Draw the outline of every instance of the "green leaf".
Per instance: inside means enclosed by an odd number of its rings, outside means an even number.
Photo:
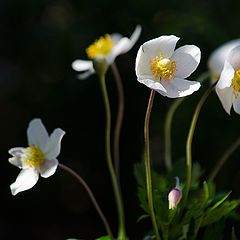
[[[147,213],[149,213],[149,209],[147,199],[147,194],[146,189],[142,187],[138,187],[138,192],[137,196],[138,195],[140,207]]]
[[[139,162],[141,163],[136,163],[134,166],[134,174],[136,178],[138,185],[144,188],[146,188],[146,174],[145,165],[144,161]]]
[[[213,223],[220,220],[223,217],[227,217],[234,209],[238,207],[239,203],[239,201],[234,200],[232,201],[226,201],[221,204],[221,205],[216,208],[212,209],[214,210],[209,209],[206,213],[201,225],[201,226],[205,226]]]
[[[109,236],[102,236],[102,237],[95,239],[98,240],[111,240],[113,239]]]
[[[149,218],[149,215],[145,214],[143,215],[142,215],[137,219],[137,223],[144,219]]]
[[[201,215],[203,215],[204,211],[211,201],[210,196],[210,190],[209,186],[207,182],[204,182],[203,184],[203,188],[199,195],[197,196],[196,197],[192,202],[183,219],[183,224],[186,224],[190,222],[191,218],[197,219],[200,218]]]
[[[215,203],[213,207],[210,208],[210,211],[213,210],[223,203],[228,197],[231,193],[231,191],[229,191],[225,196],[216,203]]]

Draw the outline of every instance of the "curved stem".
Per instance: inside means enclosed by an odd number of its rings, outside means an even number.
[[[188,135],[186,145],[186,169],[187,169],[185,190],[184,193],[185,193],[183,197],[183,206],[185,205],[188,195],[191,183],[192,167],[192,141],[195,130],[196,125],[200,111],[204,103],[214,87],[215,87],[216,83],[215,83],[207,89],[199,101],[195,109],[195,111],[192,120]]]
[[[121,77],[117,67],[115,63],[113,61],[113,63],[111,66],[114,76],[116,83],[118,94],[118,110],[116,119],[116,123],[114,132],[113,153],[114,164],[117,178],[118,178],[119,181],[120,175],[120,163],[119,165],[120,159],[120,154],[119,150],[120,140],[120,136],[122,125],[124,113],[124,103],[125,105],[124,92]]]
[[[145,149],[145,157],[146,177],[146,181],[147,191],[148,203],[149,209],[154,231],[156,235],[156,239],[159,240],[161,239],[159,234],[157,224],[155,215],[154,211],[153,200],[152,188],[151,169],[150,157],[149,138],[149,123],[152,107],[155,94],[155,90],[151,90],[151,94],[150,95],[146,113],[145,120],[144,129]]]
[[[209,177],[209,180],[211,181],[215,180],[214,179],[217,175],[224,164],[227,160],[232,154],[240,145],[240,137],[228,148],[227,149],[224,154],[217,163],[215,167]]]
[[[179,106],[179,105],[187,98],[183,97],[175,100],[170,107],[167,113],[164,124],[164,128],[165,144],[165,165],[168,172],[170,172],[172,169],[172,165],[171,140],[171,129],[173,117],[176,110]],[[201,74],[196,80],[202,83],[209,77],[209,72],[205,72]]]
[[[96,200],[96,199],[93,194],[90,188],[87,184],[82,178],[82,177],[70,168],[63,164],[59,164],[58,166],[62,169],[67,172],[71,175],[78,180],[78,181],[85,189],[89,196],[89,197],[91,200],[102,221],[106,230],[107,234],[113,239],[114,239],[113,236],[111,229],[107,221],[105,216],[104,215]]]
[[[118,230],[118,240],[126,240],[125,223],[123,206],[121,193],[113,166],[111,154],[110,138],[111,124],[111,114],[110,107],[107,90],[106,87],[105,77],[104,76],[100,76],[101,87],[104,100],[104,102],[106,113],[106,119],[105,140],[105,146],[107,161],[107,163],[110,175],[113,187],[118,214],[118,225],[119,223]]]

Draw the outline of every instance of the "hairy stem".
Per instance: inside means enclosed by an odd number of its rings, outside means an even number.
[[[172,146],[171,135],[171,129],[174,113],[175,113],[177,109],[186,98],[184,97],[183,97],[175,100],[170,107],[167,113],[164,124],[165,148],[165,165],[168,172],[170,172],[172,169],[172,149],[171,144]],[[195,80],[198,81],[202,83],[209,77],[209,73],[208,72],[204,72]]]
[[[114,239],[113,236],[111,229],[108,222],[107,222],[106,218],[103,213],[99,205],[90,188],[80,175],[67,166],[63,164],[59,164],[58,166],[62,169],[67,172],[71,175],[78,180],[78,181],[85,189],[89,196],[89,197],[91,200],[102,221],[106,230],[107,234],[113,239]]]
[[[199,115],[201,109],[204,103],[211,92],[213,88],[216,84],[214,84],[208,88],[202,96],[199,101],[195,109],[192,120],[188,135],[186,145],[186,167],[187,171],[186,178],[186,183],[184,191],[183,200],[183,206],[185,205],[188,195],[190,189],[192,173],[192,143],[193,137],[195,130],[196,125]]]
[[[106,86],[105,77],[106,76],[100,76],[101,87],[103,96],[105,109],[106,113],[106,118],[105,139],[105,146],[107,162],[108,167],[113,187],[118,214],[118,240],[126,240],[125,223],[124,211],[123,206],[121,193],[120,189],[114,169],[112,161],[111,152],[110,136],[111,134],[111,114],[109,100]]]
[[[124,92],[121,77],[117,67],[115,63],[113,61],[113,64],[111,66],[114,76],[116,83],[118,94],[118,110],[117,114],[115,127],[114,131],[113,154],[114,163],[117,179],[118,177],[118,181],[120,177],[120,153],[119,149],[120,143],[120,136],[122,125],[124,113],[124,105],[125,103]]]
[[[156,239],[159,240],[161,239],[159,233],[155,215],[154,211],[153,200],[152,188],[151,169],[150,156],[149,137],[149,123],[152,107],[155,94],[155,90],[151,90],[151,94],[150,95],[146,113],[145,120],[144,129],[145,149],[145,159],[146,177],[147,195],[148,199],[148,203],[149,209],[154,231],[156,236]]]

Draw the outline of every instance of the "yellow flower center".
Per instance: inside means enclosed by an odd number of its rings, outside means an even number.
[[[174,73],[176,70],[176,61],[171,61],[170,59],[156,56],[151,62],[151,70],[156,79],[160,80],[161,78],[168,79],[173,79],[174,77]]]
[[[23,162],[29,166],[29,167],[33,167],[38,168],[45,160],[45,156],[41,149],[35,146],[35,145],[31,145],[25,149],[24,152],[24,153],[21,158],[22,158],[22,162]]]
[[[232,85],[236,93],[239,93],[240,91],[240,68],[238,68],[237,71],[236,71],[234,76],[232,80]]]
[[[86,52],[89,58],[92,59],[96,58],[98,56],[104,56],[108,55],[111,51],[113,46],[113,42],[109,34],[105,34],[107,35],[101,37],[92,44],[86,49]]]

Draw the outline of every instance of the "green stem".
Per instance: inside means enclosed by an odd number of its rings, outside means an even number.
[[[118,178],[119,181],[120,175],[120,155],[119,148],[120,136],[122,125],[124,113],[124,105],[125,101],[124,96],[124,92],[121,77],[117,67],[115,63],[113,62],[111,66],[114,76],[116,83],[118,94],[118,110],[117,114],[115,127],[114,134],[113,156],[115,169],[117,178]]]
[[[89,197],[91,200],[102,221],[106,230],[107,234],[113,239],[114,239],[113,236],[111,229],[99,205],[90,188],[80,175],[78,174],[70,168],[63,164],[59,164],[58,166],[62,169],[67,172],[71,175],[78,180],[78,181],[85,189],[89,196]]]
[[[165,165],[168,172],[170,172],[172,169],[172,165],[171,140],[171,128],[174,114],[179,105],[187,98],[183,97],[175,100],[170,107],[168,111],[166,116],[164,125],[165,145]],[[209,77],[209,72],[205,72],[201,74],[196,80],[202,83]]]
[[[172,169],[172,162],[171,145],[171,128],[173,117],[174,114],[179,105],[186,99],[184,98],[180,98],[176,100],[175,100],[168,111],[166,116],[164,125],[165,141],[165,165],[167,169],[167,170],[169,173]]]
[[[215,83],[207,89],[201,98],[196,107],[195,110],[192,120],[188,135],[186,145],[186,164],[187,172],[186,179],[186,183],[184,191],[185,194],[183,196],[183,206],[185,205],[188,195],[190,189],[192,172],[192,141],[195,130],[196,125],[199,115],[201,109],[204,103],[214,87],[215,87],[216,83]]]
[[[107,91],[106,87],[105,76],[103,75],[104,76],[100,76],[101,87],[104,100],[104,102],[106,113],[106,120],[105,139],[105,143],[107,162],[108,167],[113,187],[118,214],[118,240],[126,240],[125,223],[123,206],[121,193],[113,166],[111,154],[110,140],[111,122],[111,114],[109,100]]]
[[[150,157],[149,138],[149,123],[152,107],[155,94],[155,90],[151,90],[151,94],[150,95],[146,113],[145,120],[144,128],[145,148],[145,159],[146,175],[147,195],[148,199],[148,203],[149,209],[154,231],[156,236],[156,239],[159,240],[161,239],[159,233],[158,229],[155,215],[154,211],[153,200],[152,188],[151,169]]]
[[[239,138],[228,148],[227,149],[224,154],[217,163],[215,167],[210,175],[209,180],[211,181],[215,180],[214,179],[217,175],[224,164],[227,160],[232,154],[240,145],[240,138]]]

